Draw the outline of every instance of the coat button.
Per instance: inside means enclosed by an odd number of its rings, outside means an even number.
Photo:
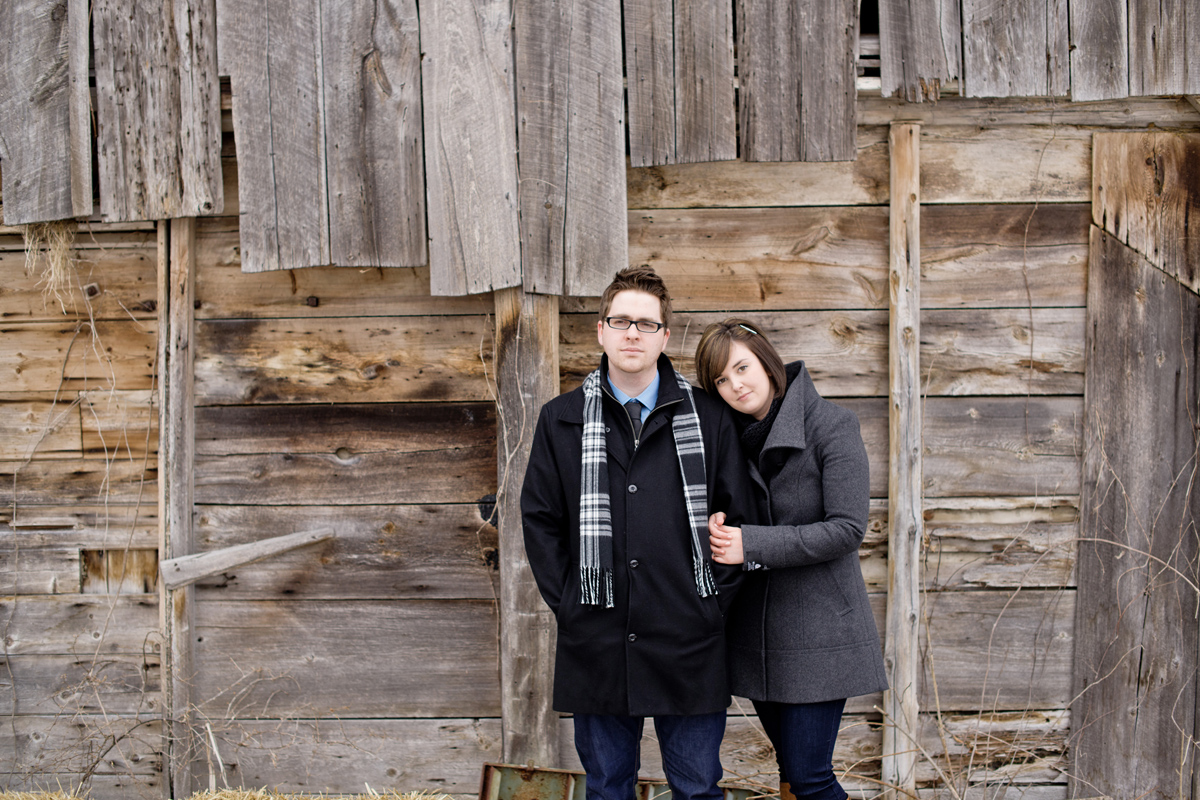
[[[632,494],[637,493],[638,489],[636,485],[629,485],[628,490],[629,493]]]
[[[637,638],[636,634],[630,633],[627,638],[629,642],[636,642]]]
[[[639,565],[639,564],[638,560],[634,559],[629,562],[630,567],[634,569],[636,569]]]

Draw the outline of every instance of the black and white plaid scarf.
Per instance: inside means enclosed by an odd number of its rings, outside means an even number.
[[[600,370],[595,370],[584,380],[583,389],[585,398],[580,509],[580,540],[581,604],[613,606],[612,577],[613,573],[612,534],[605,433]],[[717,594],[717,587],[701,543],[707,536],[707,488],[704,449],[701,430],[690,384],[677,371],[673,371],[677,383],[684,393],[684,407],[674,415],[672,427],[684,488],[684,496],[691,526],[694,575],[699,595],[705,597]]]

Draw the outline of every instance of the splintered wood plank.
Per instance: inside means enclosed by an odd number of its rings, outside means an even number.
[[[1200,304],[1195,295],[1109,234],[1094,227],[1089,274],[1087,387],[1078,579],[1077,650],[1072,710],[1077,733],[1073,743],[1075,783],[1118,798],[1163,792],[1165,796],[1187,795],[1192,784],[1189,772],[1180,773],[1179,754],[1186,751],[1196,715],[1197,622],[1197,543],[1194,534],[1200,504],[1195,494],[1197,378]]]
[[[65,503],[73,502],[88,505],[107,502],[114,505],[135,504],[153,505],[156,488],[156,473],[153,459],[148,464],[143,460],[89,458],[85,459],[54,459],[12,462],[0,460],[0,502],[60,507]]]
[[[216,407],[197,409],[195,493],[197,503],[340,505],[373,504],[388,502],[475,502],[496,490],[496,447],[494,414],[491,405],[403,404],[358,406],[340,405]]]
[[[460,295],[521,284],[521,258],[518,225],[518,192],[516,127],[514,115],[512,36],[513,0],[486,0],[477,4],[460,0],[435,0],[420,9],[421,83],[423,96],[431,292],[435,295]]]
[[[624,91],[621,64],[621,8],[618,0],[565,0],[552,4],[514,0],[513,13],[518,46],[516,68],[518,134],[521,152],[520,175],[521,244],[526,290],[539,293],[598,296],[616,271],[627,265],[626,186],[618,177],[625,167]]]
[[[326,165],[329,196],[330,261],[341,266],[422,266],[426,264],[424,166],[422,156],[422,122],[419,31],[416,0],[392,0],[375,4],[328,0],[321,3],[321,82],[324,100]]]
[[[938,99],[942,83],[961,77],[961,52],[962,26],[959,4],[950,0],[879,0],[879,10],[882,93],[884,97],[897,96],[910,102]]]
[[[1156,132],[1137,133],[1096,133],[1094,141],[1094,186],[1093,222],[1195,293],[1200,293],[1200,236],[1195,221],[1200,217],[1200,135]]]
[[[306,506],[196,506],[195,528],[198,552],[218,549],[309,528],[330,527],[337,533],[333,540],[234,570],[196,584],[201,603],[210,599],[494,599],[498,580],[497,529],[480,515],[492,510],[481,503],[447,504],[422,505]]]
[[[92,207],[90,96],[88,91],[89,9],[85,0],[10,0],[0,5],[0,30],[5,31],[6,43],[0,58],[0,154],[3,160],[2,183],[3,205],[0,211],[7,226],[91,215]]]
[[[238,716],[277,714],[302,717],[325,716],[384,718],[410,716],[436,717],[456,713],[475,717],[499,715],[497,612],[492,600],[341,601],[333,603],[294,601],[227,601],[210,599],[197,605],[195,701],[202,712],[223,713],[230,701],[231,688],[238,693]]]
[[[756,313],[761,310],[882,308],[886,303],[887,212],[878,208],[833,207],[823,208],[698,209],[674,211],[629,212],[630,262],[651,264],[671,288],[674,309],[691,311],[741,309]]]
[[[1071,99],[1078,102],[1122,98],[1129,94],[1128,4],[1123,0],[1070,0],[1069,17],[1071,36],[1070,65],[1071,79]]]
[[[0,520],[19,533],[25,547],[66,547],[100,549],[112,547],[154,547],[157,543],[157,508],[153,503],[148,506],[93,505],[81,504],[67,506],[60,505],[7,507],[0,512]]]
[[[963,4],[963,73],[964,95],[971,97],[1065,97],[1069,90],[1067,8],[1066,0],[966,0]]]
[[[1081,307],[1085,304],[1088,227],[1091,212],[1089,204],[988,205],[926,205],[922,210],[922,304],[924,308],[957,308],[1067,306]]]
[[[931,310],[922,313],[921,336],[921,391],[926,395],[1009,394],[1082,394],[1084,377],[1084,355],[1085,311],[1081,308],[1049,308],[1043,309]]]
[[[1129,94],[1134,95],[1175,95],[1200,93],[1200,60],[1195,53],[1196,44],[1200,39],[1200,10],[1195,3],[1184,0],[1165,0],[1157,3],[1130,3],[1128,7],[1129,21]]]
[[[0,329],[5,345],[0,352],[0,380],[8,391],[37,391],[49,393],[93,389],[140,390],[153,388],[154,370],[155,330],[144,323],[126,320],[122,321],[97,321],[94,326],[85,321],[48,323],[5,323]]]
[[[819,4],[800,4],[775,0],[739,0],[740,115],[743,158],[748,161],[841,161],[854,159],[856,129],[855,106],[855,75],[857,32],[857,3],[842,1]]]
[[[308,795],[321,794],[361,795],[365,784],[374,792],[402,794],[417,791],[473,797],[479,790],[481,764],[501,760],[501,722],[499,718],[383,719],[360,720],[339,713],[315,720],[230,719],[213,729],[231,786],[270,786],[274,791]],[[223,779],[218,765],[210,764],[214,781]],[[208,767],[202,764],[199,781],[206,786]]]
[[[437,317],[197,321],[196,328],[196,399],[202,405],[257,403],[396,401],[401,400],[463,401],[491,400],[488,378],[492,358],[491,324],[481,316],[441,316]]]
[[[161,667],[157,656],[116,654],[97,658],[48,655],[8,657],[0,674],[0,685],[11,682],[0,695],[0,713],[28,715],[62,715],[66,719],[78,714],[110,714],[123,716],[159,713],[161,708]]]
[[[6,595],[80,593],[80,551],[76,548],[42,548],[26,546],[24,542],[9,540],[0,544],[0,594]]]
[[[18,461],[27,459],[76,458],[82,455],[79,403],[69,394],[56,401],[52,399],[30,399],[8,395],[0,397],[0,460]]]
[[[1082,441],[1082,397],[1028,397],[1016,396],[1008,398],[928,398],[924,403],[924,494],[929,497],[948,497],[974,495],[1007,496],[1075,494],[1079,491],[1079,469]]]
[[[8,655],[101,657],[113,654],[157,654],[161,649],[154,634],[158,631],[158,605],[153,595],[107,596],[88,594],[61,594],[57,595],[26,595],[19,597],[0,597],[0,619],[6,632]]]
[[[234,133],[237,143],[237,181],[239,202],[242,270],[252,272],[331,264],[325,164],[325,130],[319,74],[319,20],[316,0],[289,3],[281,0],[223,3],[222,36],[229,49],[223,56],[231,76]]]
[[[215,5],[197,0],[176,0],[168,4],[127,4],[109,0],[98,0],[93,7],[97,101],[96,113],[100,183],[100,212],[105,221],[148,220],[219,213],[224,205],[220,161],[220,95],[216,72]]]
[[[735,123],[732,3],[728,0],[687,0],[674,4],[660,0],[640,0],[624,3],[626,71],[628,75],[630,162],[635,167],[666,164],[729,160],[737,157]]]
[[[43,293],[41,270],[26,270],[26,258],[23,252],[0,252],[0,281],[6,290],[0,293],[0,317],[7,321],[61,321],[64,317],[83,318],[91,317],[98,320],[152,319],[155,314],[155,244],[152,236],[147,247],[111,246],[105,249],[76,249],[71,255],[76,259],[72,278],[62,293],[61,302]],[[89,234],[81,230],[77,235],[76,246],[83,245]]]

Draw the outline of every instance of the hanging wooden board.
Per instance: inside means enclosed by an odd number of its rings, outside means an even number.
[[[107,221],[151,220],[218,214],[224,206],[220,151],[220,94],[216,68],[216,32],[215,5],[201,0],[173,0],[167,4],[126,3],[115,0],[96,0],[92,12],[95,51],[97,142],[100,182],[100,214]]]
[[[962,28],[959,3],[952,0],[879,0],[879,13],[882,95],[886,97],[897,96],[910,102],[938,99],[942,83],[961,77],[961,50]]]
[[[514,104],[511,0],[485,0],[479,4],[462,0],[435,0],[422,6],[420,15],[421,77],[423,100],[430,251],[429,255],[431,294],[458,295],[483,292],[521,284],[521,257],[518,227],[517,143]]]
[[[5,44],[0,53],[0,158],[3,162],[2,212],[5,225],[16,225],[90,215],[92,211],[92,181],[90,101],[88,86],[89,14],[87,0],[7,0],[0,4],[0,30],[5,31]]]
[[[1124,0],[1072,0],[1069,4],[1069,20],[1071,35],[1070,51],[1071,99],[1078,102],[1122,98],[1129,94],[1128,3]]]
[[[969,97],[1065,97],[1069,91],[1067,8],[1066,0],[966,0],[963,4],[963,93]]]
[[[1156,3],[1129,2],[1129,94],[1134,95],[1192,95],[1200,93],[1200,60],[1196,54],[1197,42],[1200,42],[1200,7],[1188,0],[1165,0]]]

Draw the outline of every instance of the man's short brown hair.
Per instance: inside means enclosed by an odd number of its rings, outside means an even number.
[[[600,319],[607,317],[615,295],[622,291],[633,290],[645,292],[657,298],[660,302],[661,320],[666,328],[670,328],[671,299],[665,284],[660,276],[647,263],[621,269],[601,295],[600,312]]]

